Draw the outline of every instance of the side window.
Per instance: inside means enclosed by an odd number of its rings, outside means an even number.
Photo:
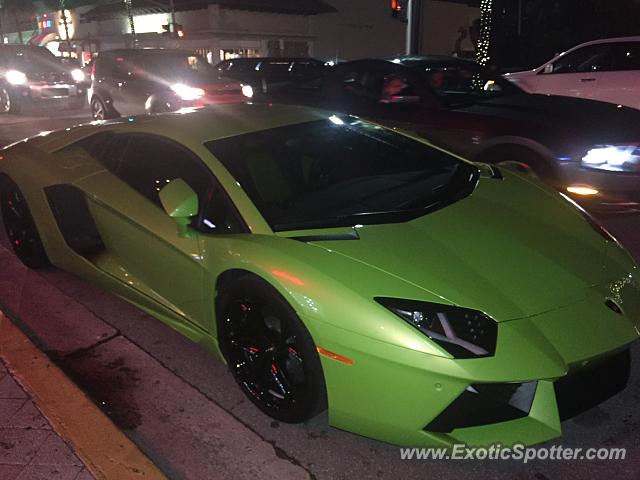
[[[577,73],[604,71],[611,69],[610,44],[599,44],[586,46],[565,55],[558,59],[553,65],[552,71],[548,71],[542,72],[548,74]]]
[[[377,101],[380,97],[382,85],[383,75],[378,74],[362,70],[348,70],[343,74],[342,81],[343,93],[347,98],[363,100],[371,102]]]
[[[117,173],[122,156],[127,144],[127,138],[111,132],[101,132],[85,138],[63,149],[67,154],[80,156],[84,155],[89,156],[101,163],[105,168],[113,173]]]
[[[177,178],[182,178],[198,195],[201,204],[205,199],[209,185],[209,181],[206,169],[195,160],[189,153],[172,143],[152,136],[140,135],[132,135],[117,174],[123,180],[133,188],[152,202],[161,207],[161,204],[158,193],[164,185]]]
[[[242,223],[234,208],[205,165],[190,152],[173,143],[154,136],[138,135],[131,135],[117,174],[122,180],[156,205],[162,208],[158,193],[164,185],[177,178],[181,178],[197,193],[201,210],[199,223],[195,227],[205,232],[218,233],[237,233],[243,230]]]
[[[625,71],[640,70],[640,42],[632,42],[628,43],[623,43],[612,45],[612,55],[613,59],[612,70],[619,71]]]
[[[414,103],[420,100],[419,91],[416,84],[415,79],[409,77],[406,72],[401,71],[378,69],[369,70],[357,72],[355,71],[347,72],[343,78],[343,84],[345,92],[351,95],[372,103],[403,103],[410,100]]]

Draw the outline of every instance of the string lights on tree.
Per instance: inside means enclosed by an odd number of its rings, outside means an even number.
[[[485,66],[489,63],[490,57],[490,45],[492,25],[492,12],[493,0],[481,0],[480,9],[481,14],[480,19],[480,35],[476,50],[476,59],[479,64]]]
[[[137,45],[138,41],[135,30],[134,20],[132,12],[132,0],[124,0],[124,1],[130,26],[130,28],[133,40],[134,47]]]

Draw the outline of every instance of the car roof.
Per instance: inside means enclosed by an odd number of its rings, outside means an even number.
[[[328,118],[332,113],[300,106],[264,104],[240,103],[236,104],[223,104],[197,109],[186,108],[176,112],[153,115],[143,115],[102,122],[92,122],[49,134],[32,137],[30,143],[46,151],[52,152],[99,132],[113,130],[161,135],[187,145],[201,145],[207,142],[223,138],[290,125]]]
[[[421,56],[404,56],[400,56],[377,58],[355,60],[338,64],[335,68],[347,68],[351,65],[369,64],[374,65],[386,64],[390,63],[412,69],[428,66],[459,65],[463,65],[477,67],[477,63],[473,61],[450,56],[439,55]]]
[[[165,54],[169,53],[172,54],[193,55],[197,54],[191,50],[187,49],[175,49],[153,48],[143,48],[141,49],[122,49],[104,50],[98,53],[98,58],[102,55],[135,55],[133,56],[142,55],[146,55]]]
[[[571,48],[571,49],[587,45],[595,44],[608,43],[612,43],[635,42],[640,42],[640,36],[629,36],[625,37],[616,37],[601,39],[594,40],[582,43]]]
[[[308,57],[240,57],[236,58],[224,60],[224,62],[230,62],[253,63],[264,62],[266,61],[271,62],[275,61],[276,62],[306,61],[311,61],[322,62],[319,60],[314,58]]]

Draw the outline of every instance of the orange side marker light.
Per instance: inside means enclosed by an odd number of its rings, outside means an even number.
[[[319,354],[327,357],[344,363],[349,365],[353,365],[354,361],[350,359],[337,354],[327,350],[321,347],[317,347],[317,351]]]

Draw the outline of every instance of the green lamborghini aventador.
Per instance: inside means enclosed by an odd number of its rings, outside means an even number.
[[[328,408],[330,425],[391,443],[411,446],[541,442],[561,435],[560,420],[591,407],[623,389],[629,377],[629,345],[640,336],[640,282],[638,268],[611,235],[571,201],[536,181],[494,166],[467,162],[418,138],[355,118],[297,107],[261,105],[228,105],[191,112],[96,123],[58,132],[47,132],[0,150],[1,214],[16,255],[32,269],[54,264],[123,297],[210,350],[227,363],[241,390],[267,415],[286,422],[301,422]]]

